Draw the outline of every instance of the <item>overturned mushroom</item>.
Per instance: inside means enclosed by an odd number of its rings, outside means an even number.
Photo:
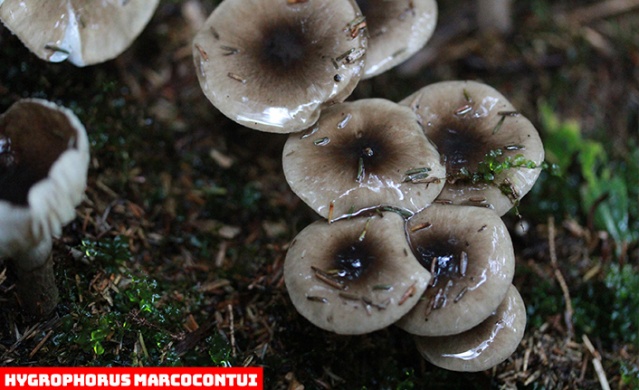
[[[437,336],[460,333],[477,325],[489,316],[502,301],[512,281],[515,266],[514,251],[508,231],[501,219],[492,211],[476,207],[433,204],[411,217],[406,225],[411,247],[417,259],[431,273],[432,279],[420,301],[411,311],[396,324],[409,333],[425,336]]]
[[[325,221],[315,222],[300,232],[290,245],[284,264],[284,278],[291,299],[298,312],[318,327],[340,334],[362,334],[381,329],[395,322],[415,304],[424,290],[430,278],[429,273],[421,267],[411,252],[404,234],[404,219],[391,211],[382,214],[375,213],[367,217],[358,217],[329,224]]]
[[[97,64],[114,58],[126,50],[149,22],[160,0],[126,0],[108,1],[62,0],[51,1],[19,0],[0,0],[0,20],[35,54],[40,58],[52,62],[68,60],[78,66]]]
[[[86,183],[89,157],[88,142],[85,129],[74,114],[69,110],[44,100],[36,99],[25,99],[15,103],[0,118],[0,256],[6,256],[13,262],[18,278],[18,292],[24,308],[33,314],[44,315],[53,310],[57,302],[57,292],[53,271],[53,260],[50,255],[53,236],[60,235],[62,226],[75,218],[75,207],[81,201]]]
[[[439,202],[482,206],[492,208],[499,215],[505,214],[529,191],[539,176],[544,156],[543,146],[537,130],[498,92],[491,87],[474,81],[448,81],[433,84],[425,87],[400,102],[412,108],[419,116],[426,135],[437,147],[446,167],[447,182],[438,198]]]
[[[455,371],[475,372],[485,370],[493,367],[507,359],[516,349],[523,337],[526,324],[526,312],[524,303],[518,291],[514,286],[510,286],[508,293],[497,309],[485,320],[475,327],[460,334],[437,337],[415,337],[417,348],[424,358],[439,367]]]
[[[301,134],[291,134],[284,147],[283,154],[283,167],[286,178],[293,191],[312,208],[322,216],[331,220],[340,216],[378,205],[396,207],[414,212],[428,205],[436,198],[444,184],[445,173],[438,153],[424,135],[414,113],[405,107],[383,99],[365,99],[331,106],[323,111],[317,124]]]
[[[356,0],[365,18],[365,25],[369,33],[369,47],[367,52],[366,67],[364,78],[371,78],[403,62],[422,48],[431,37],[435,29],[437,18],[437,3],[433,0]]]
[[[343,101],[354,89],[364,70],[367,36],[358,25],[363,18],[354,0],[325,0],[303,1],[279,0],[224,0],[214,11],[193,41],[193,54],[200,84],[206,96],[224,115],[249,128],[276,133],[289,133],[301,130],[313,124],[324,106]]]

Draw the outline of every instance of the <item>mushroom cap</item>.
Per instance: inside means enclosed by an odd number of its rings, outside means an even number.
[[[325,221],[318,221],[308,226],[294,238],[290,246],[284,264],[284,278],[291,300],[299,313],[320,328],[340,334],[362,334],[381,329],[393,323],[406,313],[416,303],[429,281],[430,275],[417,261],[411,252],[404,234],[404,220],[397,213],[388,212],[381,214],[374,214],[366,218],[358,217],[329,224]]]
[[[519,293],[515,287],[511,285],[505,298],[493,314],[480,324],[469,330],[460,334],[436,337],[415,336],[417,348],[424,358],[439,367],[454,371],[474,372],[486,370],[506,360],[517,348],[523,337],[526,324],[526,312],[524,303]]]
[[[364,71],[367,35],[360,31],[357,21],[364,20],[354,0],[225,0],[215,9],[193,41],[193,54],[199,80],[205,95],[224,115],[246,127],[274,133],[290,133],[305,129],[315,123],[323,106],[343,101],[354,89]]]
[[[378,75],[403,62],[422,48],[430,38],[435,30],[437,19],[437,4],[435,0],[356,0],[366,18],[366,27],[369,32],[369,47],[367,52],[366,67],[363,78],[367,79]]]
[[[75,218],[75,206],[81,202],[86,184],[89,158],[89,146],[85,128],[71,110],[41,99],[23,99],[13,104],[4,114],[0,115],[0,256],[12,256],[16,253],[28,250],[52,235],[60,235],[62,226]],[[30,264],[21,264],[22,267],[30,267]]]
[[[514,251],[508,231],[501,219],[493,211],[476,207],[433,204],[411,217],[407,223],[407,230],[411,247],[417,259],[431,273],[432,279],[420,301],[412,310],[397,323],[399,327],[412,334],[424,336],[439,336],[459,333],[474,327],[488,317],[502,301],[513,279],[515,264]]]
[[[67,59],[77,66],[85,66],[103,62],[114,58],[126,50],[148,23],[160,1],[158,0],[94,1],[76,0],[36,1],[32,0],[4,0],[0,5],[0,20],[23,42],[25,46],[40,58],[52,62],[60,62]]]
[[[540,166],[544,159],[544,149],[538,133],[530,121],[518,113],[505,97],[491,87],[474,81],[446,81],[433,84],[425,87],[400,102],[411,107],[419,116],[426,135],[437,147],[446,165],[447,182],[438,198],[440,202],[482,206],[494,209],[499,216],[503,215],[532,188],[540,173]],[[491,181],[475,181],[463,177],[463,170],[472,173],[479,172],[480,163],[487,161],[487,155],[498,151],[502,154],[495,159],[503,163],[507,159],[533,162],[537,168],[515,167],[497,172]]]
[[[283,154],[283,169],[287,180],[293,191],[312,208],[322,216],[331,219],[363,209],[382,205],[402,208],[414,212],[428,205],[436,198],[444,184],[445,172],[436,149],[424,135],[414,113],[405,107],[384,99],[365,99],[335,105],[323,110],[318,123],[302,134],[291,134],[284,147]]]

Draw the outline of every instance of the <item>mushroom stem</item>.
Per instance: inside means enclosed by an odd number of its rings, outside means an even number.
[[[20,303],[24,311],[29,315],[36,317],[43,317],[51,313],[54,309],[58,302],[58,290],[56,286],[53,265],[53,256],[51,255],[52,243],[51,237],[47,237],[36,247],[27,251],[15,254],[12,259],[17,277],[17,291]]]
[[[512,29],[512,0],[477,0],[477,20],[480,31],[485,32],[497,32],[503,34],[509,33]]]

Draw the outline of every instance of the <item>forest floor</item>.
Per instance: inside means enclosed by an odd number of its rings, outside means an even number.
[[[61,300],[53,315],[36,321],[22,314],[15,291],[15,277],[7,261],[0,260],[0,366],[57,366],[257,365],[265,367],[266,389],[387,388],[466,388],[597,389],[607,383],[614,389],[639,388],[639,113],[639,10],[633,1],[517,1],[515,31],[506,38],[479,34],[473,22],[473,2],[461,0],[440,2],[440,17],[434,37],[425,49],[396,69],[360,83],[350,99],[378,97],[399,101],[420,87],[442,80],[467,79],[482,81],[501,91],[540,131],[550,163],[563,163],[561,178],[545,172],[517,211],[503,217],[513,236],[517,262],[514,282],[527,305],[528,323],[524,339],[512,356],[489,372],[453,374],[429,364],[418,354],[410,337],[395,327],[361,336],[340,336],[318,329],[297,313],[287,294],[281,266],[289,243],[302,228],[319,218],[290,191],[282,172],[281,155],[286,136],[251,131],[228,120],[207,101],[200,88],[192,60],[191,39],[216,2],[208,0],[162,1],[152,21],[130,49],[114,61],[79,69],[68,63],[44,63],[29,52],[6,28],[0,26],[0,113],[21,97],[41,97],[71,108],[86,126],[92,150],[86,198],[77,209],[77,217],[54,242],[53,256]]]

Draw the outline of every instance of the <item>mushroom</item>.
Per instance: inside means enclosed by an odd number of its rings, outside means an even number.
[[[366,66],[363,78],[370,78],[380,74],[401,63],[421,49],[431,37],[435,29],[437,18],[437,4],[435,0],[356,0],[366,19],[366,27],[369,32],[369,47],[367,51]]]
[[[53,260],[51,256],[52,237],[61,234],[61,227],[75,217],[75,207],[81,201],[86,183],[89,158],[89,148],[86,132],[79,120],[70,110],[41,99],[23,99],[13,104],[0,118],[0,257],[8,257],[13,263],[18,279],[18,292],[23,305],[28,312],[37,315],[47,315],[57,304],[57,292],[53,271]]]
[[[436,149],[424,135],[414,113],[405,107],[384,99],[364,99],[331,106],[323,111],[317,124],[302,134],[296,133],[289,136],[283,151],[283,169],[287,180],[293,191],[312,208],[322,216],[329,220],[367,208],[379,206],[391,206],[414,212],[428,205],[436,198],[444,184],[445,172]]]
[[[397,323],[399,327],[412,334],[424,336],[440,336],[460,333],[477,325],[487,318],[502,301],[513,279],[515,264],[514,251],[508,231],[500,217],[490,210],[475,207],[433,204],[419,212],[409,219],[406,228],[412,250],[419,262],[431,273],[432,279],[420,301],[412,310]]]
[[[322,108],[328,105],[343,101],[354,89],[364,71],[367,40],[362,24],[364,20],[354,0],[224,0],[212,13],[193,41],[193,54],[199,82],[207,98],[226,116],[244,126],[263,131],[278,133],[290,133],[305,129],[316,121]]]
[[[415,336],[417,349],[426,360],[439,367],[454,371],[474,372],[486,370],[493,367],[507,359],[516,349],[523,337],[526,324],[526,312],[524,303],[519,293],[512,285],[503,301],[491,316],[475,327],[460,334],[437,337],[425,337]]]
[[[395,322],[416,304],[431,276],[417,261],[411,252],[404,234],[404,221],[401,216],[392,212],[381,212],[328,224],[325,220],[314,222],[297,235],[290,245],[284,264],[284,278],[291,300],[299,313],[320,328],[340,334],[362,334],[381,329]]]
[[[78,67],[100,63],[114,58],[123,52],[141,32],[151,18],[160,0],[126,0],[106,1],[66,0],[45,1],[25,0],[5,0],[0,2],[0,20],[23,42],[25,46],[40,58],[54,63],[68,60]]]
[[[501,216],[511,209],[531,188],[540,174],[540,167],[544,158],[544,149],[538,133],[534,126],[509,103],[504,96],[488,85],[473,81],[444,81],[427,86],[399,102],[412,108],[418,115],[426,135],[437,147],[446,167],[447,182],[438,198],[438,202],[481,206],[493,209]]]

